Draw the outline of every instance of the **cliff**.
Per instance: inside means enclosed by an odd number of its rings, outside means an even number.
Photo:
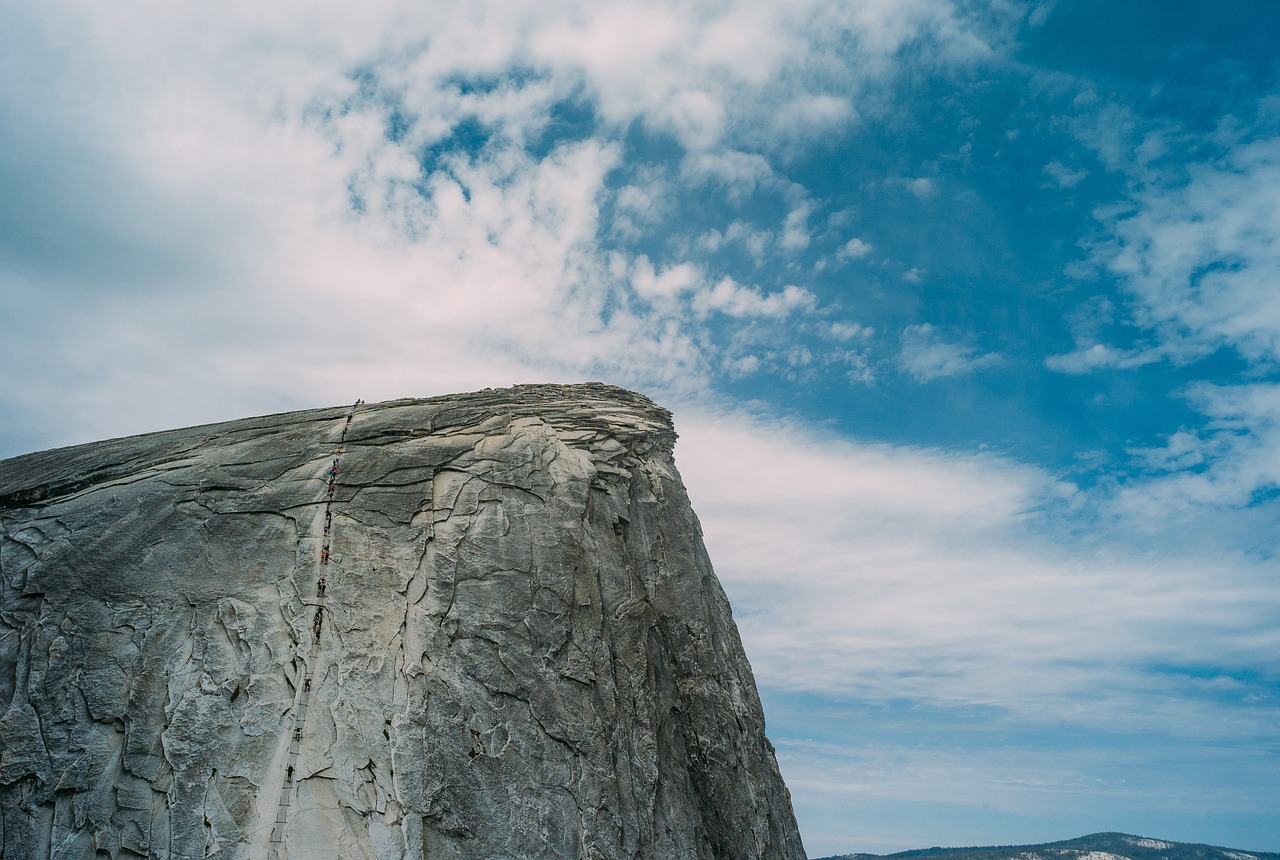
[[[0,851],[5,857],[314,858],[802,858],[804,853],[764,725],[754,681],[671,455],[675,437],[669,414],[638,394],[594,385],[537,386],[283,414],[42,452],[0,462]]]

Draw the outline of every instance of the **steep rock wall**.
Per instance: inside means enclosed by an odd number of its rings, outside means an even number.
[[[639,395],[603,385],[540,386],[286,414],[86,445],[0,461],[0,853],[7,857],[313,858],[803,858],[790,803],[767,740],[754,681],[671,456],[675,437],[669,414]]]

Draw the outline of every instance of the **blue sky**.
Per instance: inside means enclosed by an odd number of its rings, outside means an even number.
[[[113,436],[297,408],[543,381],[604,380],[645,391],[677,414],[677,457],[744,636],[810,854],[1053,840],[1104,830],[1280,851],[1280,521],[1280,16],[1271,2],[1016,2],[1012,0],[719,0],[715,2],[478,0],[456,10],[411,3],[90,4],[0,5],[0,456]]]

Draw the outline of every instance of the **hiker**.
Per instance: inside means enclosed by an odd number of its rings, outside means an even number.
[[[320,576],[318,584],[318,596],[323,597],[325,593],[326,589],[326,580],[324,576]]]
[[[293,781],[294,767],[293,765],[287,765],[287,782],[291,783]]]

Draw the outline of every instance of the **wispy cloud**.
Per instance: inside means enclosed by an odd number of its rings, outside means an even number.
[[[1215,155],[1191,160],[1159,161],[1174,136],[1164,123],[1144,124],[1137,115],[1126,111],[1120,127],[1127,136],[1147,142],[1135,158],[1122,158],[1111,137],[1086,136],[1109,167],[1129,173],[1132,190],[1127,201],[1099,209],[1098,216],[1109,237],[1091,247],[1093,266],[1118,279],[1128,300],[1126,323],[1144,333],[1142,343],[1123,346],[1109,344],[1092,330],[1077,338],[1077,349],[1045,360],[1051,370],[1081,375],[1099,369],[1131,370],[1159,362],[1188,367],[1221,351],[1234,352],[1248,367],[1254,381],[1192,385],[1186,398],[1206,419],[1201,429],[1171,428],[1166,446],[1138,451],[1145,463],[1163,462],[1168,470],[1130,482],[1117,497],[1131,515],[1142,510],[1150,523],[1194,505],[1247,507],[1265,501],[1278,476],[1267,452],[1275,445],[1274,384],[1257,381],[1280,370],[1280,216],[1280,138],[1265,133],[1250,135],[1226,125],[1216,139],[1196,144]],[[1260,120],[1259,130],[1274,124]]]
[[[1070,168],[1058,161],[1054,160],[1046,164],[1043,171],[1053,182],[1056,187],[1063,189],[1073,188],[1088,176],[1088,171],[1081,168],[1074,169]]]
[[[998,353],[983,353],[975,347],[945,340],[940,332],[931,323],[907,326],[901,334],[898,361],[903,370],[920,382],[925,382],[940,378],[959,376],[997,365],[1004,360]]]
[[[1078,344],[1072,352],[1048,356],[1045,361],[1045,365],[1052,370],[1070,374],[1085,374],[1095,370],[1108,368],[1127,369],[1140,367],[1161,361],[1164,356],[1161,351],[1153,348],[1139,349],[1122,349],[1099,343]]]
[[[1153,522],[1161,522],[1201,505],[1216,507],[1246,507],[1280,489],[1280,385],[1259,383],[1227,386],[1200,384],[1188,391],[1188,399],[1209,419],[1205,427],[1196,431],[1181,430],[1170,435],[1163,446],[1139,451],[1153,473],[1146,481],[1133,481],[1120,492],[1119,503],[1127,510]]]
[[[695,310],[704,313],[715,310],[731,317],[756,317],[781,318],[799,309],[812,308],[817,301],[811,292],[789,284],[781,291],[765,296],[760,290],[741,286],[729,278],[724,278],[713,288],[695,297],[693,303]]]
[[[1241,712],[1234,692],[1221,698],[1200,684],[1216,674],[1244,695],[1251,689],[1266,692],[1269,682],[1228,680],[1259,672],[1265,655],[1280,642],[1273,613],[1278,590],[1266,564],[1209,547],[1203,553],[1154,555],[1143,539],[1104,543],[1068,537],[1089,517],[1079,490],[1035,469],[997,457],[966,456],[903,446],[866,445],[762,418],[705,414],[683,420],[677,457],[704,525],[708,545],[731,595],[757,674],[770,687],[799,691],[836,691],[854,701],[888,703],[906,700],[937,708],[988,708],[988,719],[1043,726],[1068,721],[1095,730],[1159,732],[1206,739],[1244,731],[1267,735],[1280,703],[1270,701]]]
[[[1274,365],[1280,357],[1280,293],[1273,287],[1280,277],[1280,204],[1272,190],[1280,185],[1280,138],[1270,138],[1233,145],[1218,161],[1190,165],[1183,179],[1180,168],[1171,179],[1158,178],[1135,191],[1131,209],[1104,217],[1114,239],[1096,250],[1097,258],[1110,271],[1121,278],[1132,298],[1136,323],[1157,332],[1171,358],[1189,360],[1223,346],[1234,350],[1250,362]]]

